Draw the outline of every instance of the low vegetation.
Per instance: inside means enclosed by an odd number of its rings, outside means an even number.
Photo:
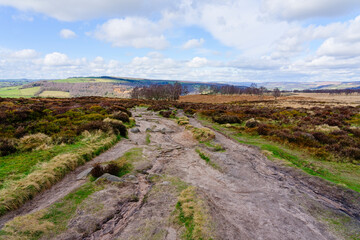
[[[17,208],[40,192],[50,187],[65,176],[68,172],[73,170],[78,166],[85,163],[109,148],[123,137],[127,137],[127,127],[134,126],[134,121],[131,117],[131,113],[126,109],[134,106],[130,101],[123,101],[111,102],[111,99],[103,99],[89,98],[83,99],[79,98],[75,100],[64,99],[0,99],[0,204],[0,215]]]
[[[207,212],[206,207],[203,202],[199,197],[194,187],[190,186],[181,192],[176,205],[176,208],[178,212],[178,219],[179,223],[183,225],[185,229],[183,234],[183,238],[187,240],[198,240],[202,239],[204,240],[208,239],[212,239],[211,224],[210,216]]]

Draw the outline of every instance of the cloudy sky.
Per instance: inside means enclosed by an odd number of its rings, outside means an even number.
[[[29,78],[55,79],[76,76],[98,76],[102,75],[164,79],[234,82],[294,81],[360,81],[360,0],[354,0],[177,0],[0,0],[0,79]]]

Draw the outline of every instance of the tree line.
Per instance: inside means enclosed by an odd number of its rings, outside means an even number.
[[[148,86],[138,87],[133,88],[131,95],[130,93],[131,98],[138,99],[142,99],[163,100],[178,100],[180,96],[188,93],[187,87],[183,86],[179,83],[174,83],[176,84],[167,84],[159,85],[157,84]]]

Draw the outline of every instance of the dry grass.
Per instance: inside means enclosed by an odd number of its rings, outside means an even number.
[[[51,143],[51,138],[45,134],[41,133],[37,133],[37,134],[28,135],[23,137],[19,140],[19,146],[22,151],[37,150],[46,149]]]
[[[180,125],[185,125],[189,124],[189,119],[185,116],[183,117],[179,117],[181,118],[177,119],[177,123]]]
[[[179,102],[207,103],[222,103],[241,102],[248,103],[267,104],[271,104],[275,106],[286,107],[294,107],[292,108],[303,107],[308,108],[317,106],[318,107],[322,107],[326,105],[337,106],[356,106],[360,105],[360,94],[342,95],[332,95],[324,93],[286,93],[275,101],[274,97],[269,95],[260,96],[250,95],[188,95],[180,97]]]
[[[95,156],[107,149],[115,143],[117,139],[115,135],[107,136],[100,132],[93,133],[95,134],[84,133],[85,137],[82,141],[86,141],[86,147],[82,148],[75,154],[62,154],[55,157],[48,162],[42,163],[34,172],[19,180],[12,182],[5,188],[0,190],[0,215],[2,215],[8,211],[16,209],[26,202],[28,200],[33,198],[37,194],[50,187],[64,177],[69,172],[73,170],[78,166],[83,164],[87,161],[92,159]]]
[[[215,133],[211,130],[208,128],[199,128],[193,127],[191,130],[191,131],[193,134],[194,138],[201,142],[204,142],[209,141],[215,139]]]
[[[184,96],[180,96],[179,102],[183,102],[204,103],[227,103],[237,101],[251,101],[268,100],[272,100],[275,98],[271,96],[265,96],[245,95],[186,95]]]
[[[212,239],[212,234],[210,226],[210,218],[207,212],[206,207],[203,201],[197,196],[196,192],[195,187],[191,186],[181,192],[178,199],[177,208],[179,211],[179,221],[186,225],[186,230],[184,234],[187,239],[192,239],[196,240],[205,239]]]
[[[330,132],[340,131],[340,128],[337,126],[330,126],[327,124],[322,124],[324,125],[319,125],[315,127],[315,131],[326,133],[332,133]]]
[[[197,128],[189,124],[189,119],[185,116],[183,117],[179,117],[181,118],[177,119],[177,123],[180,125],[184,125],[186,130],[188,130],[192,132],[193,137],[197,140],[201,142],[206,142],[215,139],[215,134],[211,129],[207,128]]]

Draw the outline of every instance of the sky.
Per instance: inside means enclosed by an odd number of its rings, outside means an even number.
[[[4,0],[0,0],[0,79],[56,79],[79,76],[109,76],[218,82],[302,82],[325,81],[360,81],[360,0],[181,0]]]

